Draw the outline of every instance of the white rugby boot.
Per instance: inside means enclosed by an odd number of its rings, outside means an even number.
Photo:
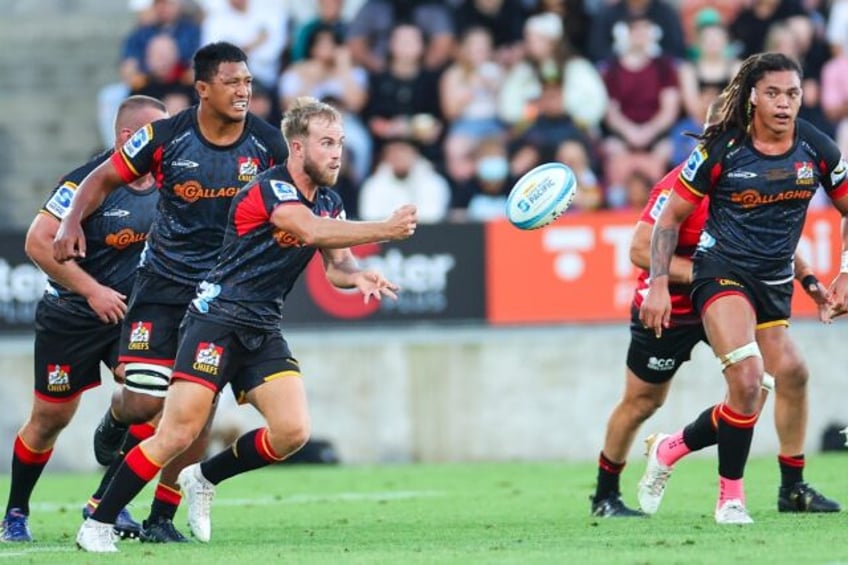
[[[741,499],[729,499],[718,505],[715,511],[715,520],[717,524],[742,525],[750,524],[754,523]]]
[[[200,464],[196,463],[188,466],[181,471],[178,477],[177,482],[186,498],[188,505],[188,521],[191,532],[198,541],[205,543],[209,542],[211,538],[211,508],[215,493],[215,486],[204,477],[200,471]]]
[[[662,500],[667,483],[671,475],[672,468],[661,463],[657,457],[657,451],[661,442],[668,438],[669,434],[657,433],[651,435],[645,440],[646,446],[647,465],[644,473],[638,484],[637,497],[641,510],[647,514],[655,514],[658,510]]]
[[[118,550],[115,544],[117,537],[114,531],[114,525],[101,522],[88,517],[81,526],[77,534],[76,539],[77,546],[84,551],[100,553],[117,552]]]

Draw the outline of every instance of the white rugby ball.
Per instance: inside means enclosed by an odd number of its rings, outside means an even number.
[[[530,230],[544,227],[552,222],[565,212],[573,200],[577,190],[576,178],[570,167],[558,161],[539,165],[523,175],[512,188],[506,201],[506,215],[510,222],[519,229]]]

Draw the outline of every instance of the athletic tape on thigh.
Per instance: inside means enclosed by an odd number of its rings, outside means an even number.
[[[749,357],[762,357],[761,353],[756,342],[751,342],[717,358],[724,369]]]
[[[125,369],[125,388],[133,392],[150,395],[156,397],[165,397],[170,382],[172,370],[168,367],[147,363],[127,363]]]

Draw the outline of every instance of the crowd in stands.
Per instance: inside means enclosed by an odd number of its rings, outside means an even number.
[[[124,42],[116,69],[121,81],[103,87],[99,99],[103,145],[111,145],[109,117],[123,96],[137,92],[161,98],[173,113],[194,103],[190,59],[199,45],[224,39],[245,49],[255,81],[251,111],[276,124],[292,99],[307,94],[332,103],[343,112],[347,139],[345,171],[337,187],[351,218],[383,218],[401,202],[417,203],[421,222],[484,221],[503,216],[506,193],[518,177],[536,164],[557,159],[574,168],[580,189],[571,210],[642,209],[651,186],[690,151],[696,141],[685,133],[700,133],[707,106],[729,82],[745,56],[762,51],[781,51],[798,59],[804,70],[802,117],[833,137],[848,155],[848,0],[314,0],[129,0],[137,21]]]

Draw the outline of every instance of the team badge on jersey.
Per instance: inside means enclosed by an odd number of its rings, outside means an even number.
[[[294,201],[298,201],[298,191],[293,185],[279,180],[271,180],[270,185],[273,192],[277,199],[281,202]]]
[[[211,342],[200,342],[196,350],[195,360],[192,366],[194,370],[206,373],[213,375],[217,375],[224,350],[222,346],[218,346]]]
[[[73,201],[77,187],[77,185],[68,180],[59,187],[45,205],[45,210],[59,219],[63,219],[69,210]]]
[[[70,385],[69,381],[70,377],[70,365],[65,365],[56,364],[54,365],[48,365],[48,383],[47,390],[50,392],[66,392],[70,390]]]
[[[684,179],[690,182],[694,179],[697,172],[700,167],[705,161],[707,157],[707,153],[702,145],[698,145],[691,153],[681,173]]]
[[[238,157],[238,180],[244,182],[250,181],[254,176],[258,175],[260,163],[258,158],[252,157]]]
[[[123,145],[123,150],[127,157],[132,158],[136,156],[153,138],[152,126],[149,124],[135,132],[131,138]]]
[[[128,348],[130,350],[148,350],[150,345],[150,341],[152,329],[152,323],[139,321],[139,322],[133,325],[130,332]]]
[[[796,173],[796,185],[811,185],[815,184],[815,179],[813,163],[804,161],[806,162],[797,162],[794,164]]]

